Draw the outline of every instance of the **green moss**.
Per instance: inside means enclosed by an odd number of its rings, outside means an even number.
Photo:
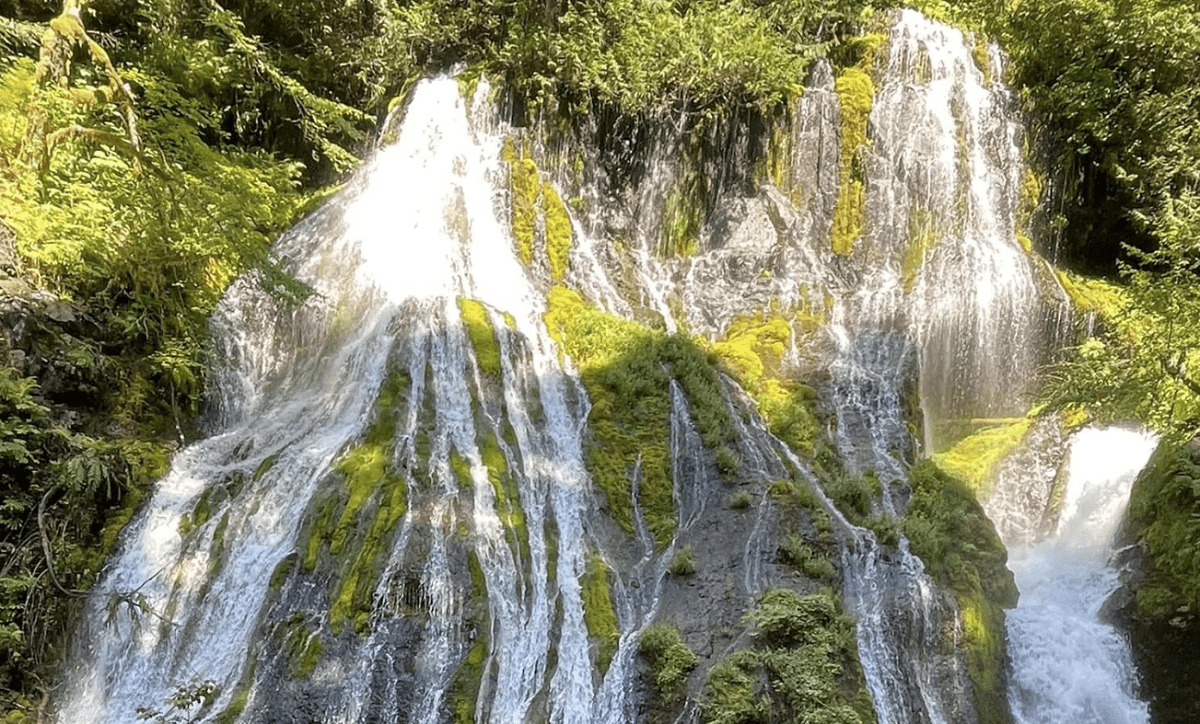
[[[489,431],[479,442],[481,457],[488,471],[488,478],[494,494],[496,512],[506,529],[513,537],[513,552],[516,559],[527,565],[531,560],[528,529],[516,479],[511,475],[506,457],[494,432]]]
[[[548,182],[543,185],[542,195],[545,217],[546,239],[547,252],[552,282],[563,281],[568,267],[572,236],[571,220],[566,208],[552,185]]]
[[[449,461],[450,467],[458,487],[463,488],[470,488],[473,484],[471,474],[471,469],[469,461],[460,454],[456,449],[452,448],[450,452]]]
[[[1004,620],[1002,608],[1016,606],[1018,594],[1011,572],[1007,568],[1007,552],[971,490],[959,480],[942,471],[932,460],[921,460],[910,471],[912,498],[903,525],[911,550],[924,561],[927,571],[939,584],[953,591],[963,618],[963,630],[968,672],[973,683],[976,708],[983,724],[1007,724],[1011,721],[1002,688]]]
[[[661,700],[665,703],[678,699],[689,674],[698,664],[698,657],[685,643],[676,627],[664,624],[654,624],[645,630],[640,639],[638,653],[647,662],[654,685]]]
[[[500,350],[486,309],[479,301],[459,297],[458,303],[463,321],[475,353],[477,363],[481,372],[499,380],[501,372]]]
[[[743,491],[739,491],[730,497],[729,507],[736,510],[746,510],[752,505],[752,499],[750,493]]]
[[[511,226],[519,258],[527,267],[532,261],[536,229],[538,197],[541,185],[539,173],[535,162],[529,158],[511,158],[510,169]]]
[[[933,458],[941,469],[963,481],[979,500],[984,500],[990,492],[995,471],[1004,458],[1021,442],[1033,422],[1032,416],[1004,425],[986,427],[959,441],[948,451],[934,455]]]
[[[875,721],[857,654],[853,621],[840,612],[836,596],[828,588],[806,597],[787,589],[770,589],[745,619],[756,626],[753,646],[730,654],[710,670],[701,707],[701,720],[707,724],[744,724],[773,721],[819,721],[825,724],[868,724]]]
[[[1129,508],[1130,530],[1145,546],[1149,554],[1148,572],[1144,582],[1136,586],[1137,611],[1140,617],[1153,622],[1168,622],[1178,626],[1191,625],[1200,613],[1200,517],[1194,512],[1200,509],[1200,456],[1188,445],[1167,442],[1160,445],[1133,486]]]
[[[812,406],[815,396],[811,389],[793,380],[785,379],[782,370],[782,361],[793,336],[793,326],[782,316],[776,313],[740,318],[731,323],[724,340],[714,343],[711,349],[758,403],[759,411],[772,433],[798,452],[811,453],[816,438],[819,434],[819,424]]]
[[[294,554],[285,557],[278,563],[273,571],[270,581],[270,589],[274,591],[280,590],[295,567],[296,559]]]
[[[342,558],[339,574],[333,582],[329,615],[331,628],[337,633],[349,619],[361,634],[369,622],[372,594],[382,568],[382,559],[395,528],[407,509],[407,488],[402,474],[394,465],[397,418],[406,403],[411,380],[398,363],[391,366],[378,392],[371,422],[362,440],[347,450],[334,467],[345,483],[342,491],[325,493],[311,522],[303,562],[305,572],[314,570],[319,560],[322,544],[327,542],[331,554]]]
[[[843,71],[835,81],[835,89],[838,95],[841,111],[841,143],[839,155],[839,193],[834,212],[831,233],[832,249],[836,254],[847,256],[853,251],[854,244],[861,234],[864,220],[865,190],[862,163],[862,152],[868,146],[867,126],[875,91],[871,75],[860,67],[851,67]]]
[[[689,399],[697,429],[704,444],[713,448],[736,439],[716,372],[703,351],[685,337],[654,331],[589,307],[577,293],[561,286],[550,290],[545,321],[551,335],[574,360],[592,403],[585,460],[593,479],[604,494],[611,515],[625,530],[633,531],[632,475],[640,475],[638,502],[659,548],[667,546],[676,526],[669,446],[671,401],[670,382],[675,379]]]
[[[932,221],[930,215],[922,210],[914,207],[910,212],[908,227],[908,242],[904,257],[901,263],[901,281],[904,289],[907,293],[914,288],[922,266],[937,245],[938,237],[932,227]]]
[[[972,51],[972,56],[976,65],[982,73],[984,86],[991,86],[993,79],[993,74],[988,47],[988,37],[982,33],[975,33]]]
[[[597,644],[597,666],[603,676],[607,671],[618,644],[619,632],[611,596],[607,567],[601,556],[593,555],[588,559],[584,576],[581,582],[581,591],[584,613],[584,622],[590,638]]]
[[[182,516],[179,525],[179,532],[181,536],[186,536],[193,530],[202,526],[211,518],[212,510],[211,498],[212,494],[212,488],[206,488],[199,497],[191,512]]]
[[[693,555],[693,550],[691,546],[685,546],[677,551],[668,565],[667,569],[670,574],[674,576],[686,576],[694,574],[696,570]]]
[[[323,652],[323,644],[319,632],[310,629],[302,613],[296,611],[286,624],[282,649],[289,660],[288,675],[295,680],[307,678],[314,672]]]
[[[240,716],[247,705],[257,666],[257,661],[252,661],[246,666],[228,705],[223,711],[214,718],[214,724],[234,724]]]
[[[278,459],[278,455],[272,455],[264,459],[255,469],[252,479],[256,482],[260,481],[274,466]]]
[[[1103,320],[1111,322],[1118,318],[1126,303],[1126,293],[1122,287],[1102,279],[1085,277],[1063,270],[1058,270],[1057,276],[1064,289],[1077,309],[1086,313],[1094,313]]]

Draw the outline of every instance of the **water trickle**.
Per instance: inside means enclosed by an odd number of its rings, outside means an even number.
[[[1152,436],[1123,429],[1087,429],[1080,431],[1071,441],[1069,480],[1064,507],[1055,534],[1034,547],[1011,550],[1010,561],[1021,595],[1019,606],[1007,615],[1007,633],[1011,664],[1009,699],[1017,724],[1146,724],[1149,720],[1147,705],[1135,698],[1136,676],[1128,644],[1114,628],[1097,620],[1101,606],[1117,585],[1117,573],[1106,565],[1112,552],[1112,539],[1125,508],[1133,480],[1149,458],[1156,442]]]

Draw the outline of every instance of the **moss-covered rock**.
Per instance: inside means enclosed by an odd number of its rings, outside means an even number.
[[[1015,606],[1019,595],[1011,572],[1007,567],[1007,553],[994,528],[969,488],[959,480],[945,473],[933,461],[921,460],[912,467],[909,479],[912,497],[903,525],[903,532],[908,538],[912,552],[922,558],[930,577],[953,593],[961,614],[967,668],[974,690],[975,705],[981,724],[1011,724],[1011,716],[1005,696],[1004,608]]]

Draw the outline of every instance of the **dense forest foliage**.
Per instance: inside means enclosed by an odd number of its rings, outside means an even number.
[[[896,2],[873,0],[303,0],[287,3],[202,0],[0,0],[0,244],[15,247],[15,273],[70,305],[75,326],[44,330],[43,346],[63,350],[77,374],[96,382],[96,393],[84,400],[52,399],[17,367],[0,367],[0,685],[0,711],[35,712],[71,602],[90,582],[147,480],[161,472],[168,447],[185,434],[202,401],[206,321],[230,279],[249,270],[285,300],[306,293],[279,270],[267,249],[271,240],[362,158],[389,103],[422,74],[461,63],[500,81],[517,122],[590,113],[610,124],[650,124],[667,113],[699,129],[718,120],[772,116],[800,92],[816,57],[844,66],[857,60],[856,37],[876,28]],[[1048,377],[1047,394],[1057,403],[1083,403],[1100,419],[1142,419],[1180,439],[1200,429],[1199,327],[1200,221],[1200,11],[1192,0],[928,0],[911,4],[933,16],[998,40],[1011,56],[1010,81],[1019,88],[1035,128],[1031,160],[1045,181],[1043,253],[1076,270],[1103,274],[1117,286],[1092,295],[1103,318],[1102,332]],[[86,413],[67,419],[67,406]]]

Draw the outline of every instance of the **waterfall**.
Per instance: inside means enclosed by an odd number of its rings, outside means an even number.
[[[1076,434],[1070,443],[1069,472],[1064,506],[1056,531],[1042,542],[1014,551],[1010,560],[1021,594],[1020,605],[1007,616],[1007,633],[1011,663],[1010,701],[1017,724],[1056,724],[1067,721],[1083,724],[1146,724],[1149,720],[1147,705],[1135,697],[1137,682],[1128,644],[1116,630],[1098,620],[1101,606],[1117,585],[1117,573],[1108,566],[1114,535],[1126,505],[1133,480],[1149,458],[1156,442],[1152,436],[1127,430],[1087,428]]]
[[[687,255],[663,256],[657,232],[679,175],[682,128],[664,123],[645,149],[645,178],[619,189],[588,167],[574,181],[534,171],[536,206],[572,186],[567,270],[550,268],[547,211],[531,222],[532,250],[515,245],[514,171],[513,148],[528,136],[498,120],[484,80],[469,99],[449,75],[422,80],[401,105],[394,136],[333,200],[282,238],[274,251],[314,295],[298,306],[273,298],[249,274],[228,291],[212,324],[219,363],[212,376],[210,435],[182,452],[127,531],[88,603],[57,714],[60,724],[137,722],[139,707],[161,707],[181,685],[209,681],[217,694],[191,708],[194,720],[227,724],[295,719],[342,724],[395,723],[635,722],[647,719],[639,637],[650,625],[694,606],[689,631],[710,665],[746,640],[744,614],[768,587],[816,587],[777,561],[780,516],[766,489],[776,481],[810,484],[837,527],[845,608],[856,618],[859,655],[879,724],[944,724],[975,721],[963,656],[943,644],[962,625],[950,595],[937,587],[902,538],[893,546],[847,521],[824,495],[810,465],[772,436],[736,380],[718,375],[719,396],[731,420],[726,459],[738,460],[737,480],[726,480],[681,383],[671,380],[666,443],[677,524],[669,541],[657,540],[639,500],[642,458],[630,466],[631,510],[626,529],[618,525],[584,464],[594,410],[581,376],[546,329],[547,290],[561,283],[613,315],[720,341],[738,320],[783,309],[790,332],[780,372],[815,377],[846,472],[875,475],[884,485],[874,513],[902,517],[917,422],[905,416],[921,401],[927,451],[942,447],[962,420],[1024,413],[1029,374],[1059,342],[1052,331],[1065,303],[1041,262],[1017,239],[1022,130],[994,47],[980,61],[964,34],[906,10],[898,15],[874,69],[878,85],[863,158],[862,230],[851,254],[834,253],[829,236],[839,197],[840,103],[833,69],[821,61],[789,117],[784,170],[772,181],[725,190]],[[710,566],[685,581],[668,574],[669,562],[688,545]],[[697,721],[703,681],[693,676],[680,721]],[[595,588],[606,591],[612,630],[595,633]],[[752,514],[725,504],[736,485]]]

